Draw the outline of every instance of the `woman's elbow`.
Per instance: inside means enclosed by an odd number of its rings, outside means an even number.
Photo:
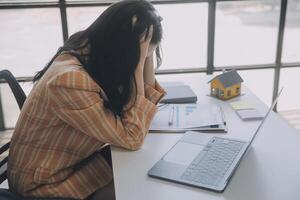
[[[133,151],[137,151],[137,150],[141,149],[141,148],[143,144],[143,139],[141,140],[135,140],[130,142],[126,148],[129,150]]]
[[[135,126],[128,129],[127,130],[126,145],[123,147],[129,150],[135,151],[140,149],[142,147],[144,140],[144,139],[147,134],[148,130],[141,126]]]
[[[127,142],[126,148],[129,150],[135,151],[140,149],[142,146],[144,142],[144,135],[146,134],[143,134],[139,136],[129,137],[129,138]]]

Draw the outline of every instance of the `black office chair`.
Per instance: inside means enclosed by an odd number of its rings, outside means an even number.
[[[6,70],[2,70],[1,72],[0,70],[0,80],[5,80],[8,84],[11,89],[19,107],[21,109],[26,99],[26,95],[17,81],[10,71]],[[4,182],[7,178],[7,168],[8,156],[5,156],[0,162],[0,172],[1,170],[0,177],[0,184]],[[0,190],[0,199],[9,200],[13,200],[17,199],[19,200],[22,198],[18,195],[13,193],[7,189],[3,189],[2,187]],[[10,142],[7,143],[0,147],[0,155],[3,155],[4,152],[8,151],[10,144]]]

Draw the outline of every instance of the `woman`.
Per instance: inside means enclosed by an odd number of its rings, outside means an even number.
[[[161,19],[151,4],[143,0],[131,0],[117,3],[108,8],[89,28],[70,37],[46,67],[34,77],[35,84],[24,105],[19,118],[12,138],[9,156],[8,173],[8,179],[11,190],[27,197],[39,197],[83,199],[91,198],[96,199],[107,199],[102,191],[106,191],[108,186],[112,186],[112,170],[108,163],[99,151],[106,144],[116,145],[131,150],[136,150],[140,148],[156,110],[156,105],[165,93],[156,81],[154,77],[153,59],[155,50],[158,65],[160,62],[160,55],[158,46],[162,37]]]

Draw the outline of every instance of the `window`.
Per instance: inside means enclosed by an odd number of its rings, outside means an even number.
[[[223,97],[224,95],[224,90],[220,90],[220,96]]]
[[[275,63],[276,48],[278,27],[280,8],[280,0],[275,0],[273,1],[243,1],[239,2],[235,1],[221,2],[217,2],[215,35],[215,66],[246,65]]]
[[[33,76],[38,71],[42,69],[50,60],[57,50],[63,43],[59,9],[53,8],[48,8],[44,9],[35,9],[1,10],[0,15],[0,25],[1,29],[0,34],[0,45],[1,43],[0,54],[1,66],[11,71],[16,77],[25,76]]]
[[[238,86],[236,89],[236,94],[239,94],[240,90],[240,88]]]
[[[285,27],[284,38],[283,47],[282,62],[300,62],[300,14],[299,16],[300,10],[300,0],[291,0],[293,1],[288,1],[288,3]]]
[[[68,21],[69,35],[71,35],[78,31],[84,30],[85,29],[95,21],[107,7],[108,6],[105,6],[101,7],[84,7],[72,8],[68,8],[67,11]]]
[[[267,105],[271,105],[273,92],[274,71],[273,69],[262,69],[258,70],[242,70],[238,71],[238,72],[244,81],[242,84],[241,88],[241,95],[246,88],[246,87],[249,89]]]
[[[216,92],[216,88],[212,88],[211,91],[212,95],[216,95],[217,93]]]
[[[197,68],[206,66],[207,48],[207,29],[208,11],[208,7],[207,3],[191,3],[187,4],[181,4],[159,5],[155,5],[158,12],[163,19],[162,23],[163,29],[163,38],[162,42],[163,58],[161,69],[168,69]]]
[[[279,111],[292,110],[300,110],[300,97],[299,93],[300,89],[299,90],[300,80],[300,68],[285,68],[281,70],[280,83],[280,87],[278,88],[284,87],[282,94],[279,99],[278,102],[278,109]]]
[[[217,0],[216,7],[214,66],[232,68],[232,66],[250,65],[254,66],[258,64],[266,65],[275,63],[280,12],[280,5],[282,0],[274,0],[254,1],[250,0],[226,1]],[[60,11],[57,3],[56,8],[34,8],[6,9],[2,7],[0,13],[0,45],[0,67],[9,69],[16,77],[31,77],[39,70],[43,68],[63,43],[61,24]],[[194,3],[182,1],[173,1],[170,5],[159,0],[154,0],[150,2],[160,1],[154,5],[163,19],[162,23],[164,31],[164,37],[162,42],[163,56],[162,70],[172,69],[183,72],[192,67],[191,71],[206,67],[208,54],[207,55],[208,35],[208,4],[212,1]],[[282,61],[286,66],[294,62],[300,62],[300,0],[288,0],[287,6],[286,19],[283,42]],[[90,7],[80,7],[82,3],[88,3],[82,0],[66,0],[69,35],[88,27],[108,6],[95,6],[95,3],[110,3],[117,2],[120,0],[101,1],[103,0],[93,1]],[[245,86],[254,91],[257,96],[267,104],[270,105],[273,93],[274,69],[261,69],[259,70],[240,70],[239,72],[245,81],[241,88],[237,88],[230,93],[243,93]],[[283,94],[278,103],[279,110],[300,109],[300,100],[296,94],[298,82],[300,68],[282,68],[280,75],[280,85],[285,86]],[[0,0],[0,7],[6,3],[23,3],[17,5],[29,7],[37,2],[49,2],[56,2],[60,0]],[[6,95],[6,88],[3,83],[1,87],[2,99],[5,115],[14,118],[10,116],[11,103]],[[188,83],[188,78],[193,74],[178,74],[178,77],[185,76],[184,80]],[[211,89],[217,95],[224,96],[224,91]],[[72,1],[76,2],[76,7],[70,5]],[[6,121],[10,127],[14,124]]]
[[[11,128],[15,127],[20,111],[18,105],[8,84],[0,84],[0,100],[3,111],[4,120],[5,128]],[[21,83],[20,84],[26,95],[28,95],[33,86],[34,85],[30,82],[23,83],[25,82]]]

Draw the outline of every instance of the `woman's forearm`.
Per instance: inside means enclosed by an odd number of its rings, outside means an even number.
[[[144,69],[143,69],[144,67],[143,66],[139,66],[140,65],[144,65],[144,63],[139,63],[138,66],[135,72],[136,86],[138,96],[139,95],[144,96],[144,80],[143,73]]]
[[[155,79],[154,72],[154,68],[153,53],[152,55],[146,58],[145,63],[143,75],[144,79],[144,82],[153,87],[155,86]]]

